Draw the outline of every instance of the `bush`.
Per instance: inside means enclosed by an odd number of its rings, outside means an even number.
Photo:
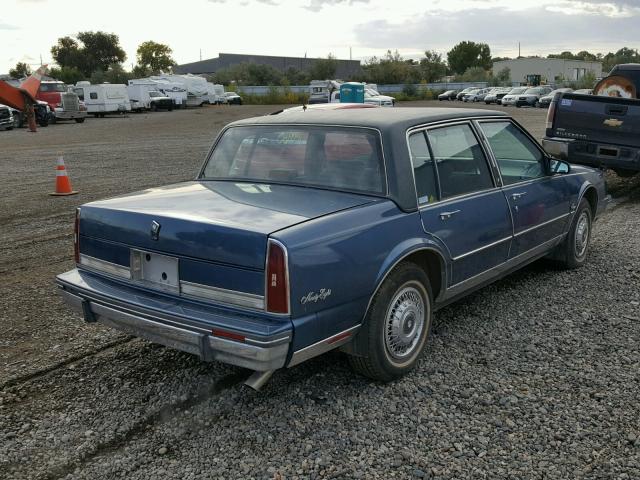
[[[443,91],[436,91],[426,88],[422,86],[416,87],[415,85],[411,85],[413,88],[413,94],[408,94],[406,89],[407,85],[406,84],[402,92],[389,94],[389,95],[394,97],[398,101],[431,100],[438,97],[436,96]]]
[[[241,87],[237,92],[242,96],[244,104],[265,105],[276,105],[287,104],[300,105],[308,103],[308,93],[299,93],[291,91],[288,87],[282,87],[270,86],[268,94],[262,95],[243,93]]]

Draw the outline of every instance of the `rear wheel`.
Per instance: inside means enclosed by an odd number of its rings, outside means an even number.
[[[85,120],[85,118],[76,118],[75,121],[77,123],[83,123]]]
[[[350,356],[351,367],[357,372],[374,380],[390,381],[403,375],[413,369],[424,349],[431,325],[432,309],[432,292],[428,277],[423,270],[413,263],[403,263],[391,272],[374,297],[357,340],[364,346],[363,356]]]

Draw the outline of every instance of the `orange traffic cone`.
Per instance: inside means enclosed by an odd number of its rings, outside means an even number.
[[[56,191],[49,194],[56,196],[61,196],[77,194],[78,192],[72,190],[71,184],[67,174],[64,162],[62,155],[59,156],[57,161],[56,176]]]

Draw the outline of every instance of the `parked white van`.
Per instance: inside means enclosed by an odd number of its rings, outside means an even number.
[[[106,83],[94,85],[87,81],[82,81],[77,83],[73,90],[85,104],[87,109],[88,114],[92,114],[96,117],[103,117],[107,114],[112,113],[123,113],[131,111],[131,105],[127,90],[127,86],[123,84],[112,84]]]

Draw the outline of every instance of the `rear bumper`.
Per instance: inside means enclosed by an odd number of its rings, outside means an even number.
[[[621,169],[635,171],[640,171],[640,148],[626,147],[569,139],[554,137],[545,137],[542,141],[543,148],[550,154],[558,158],[568,161],[572,163],[597,167],[606,167],[616,169]]]
[[[261,319],[231,315],[215,309],[208,309],[200,305],[141,292],[101,278],[90,273],[75,269],[57,276],[56,282],[66,303],[84,316],[85,321],[91,323],[95,322],[150,341],[199,356],[204,361],[218,361],[258,371],[275,370],[285,365],[289,351],[291,339],[291,328],[283,324],[279,326],[261,325],[269,330],[266,335],[247,331],[247,327],[256,325]],[[236,324],[238,328],[230,328],[228,324]]]

